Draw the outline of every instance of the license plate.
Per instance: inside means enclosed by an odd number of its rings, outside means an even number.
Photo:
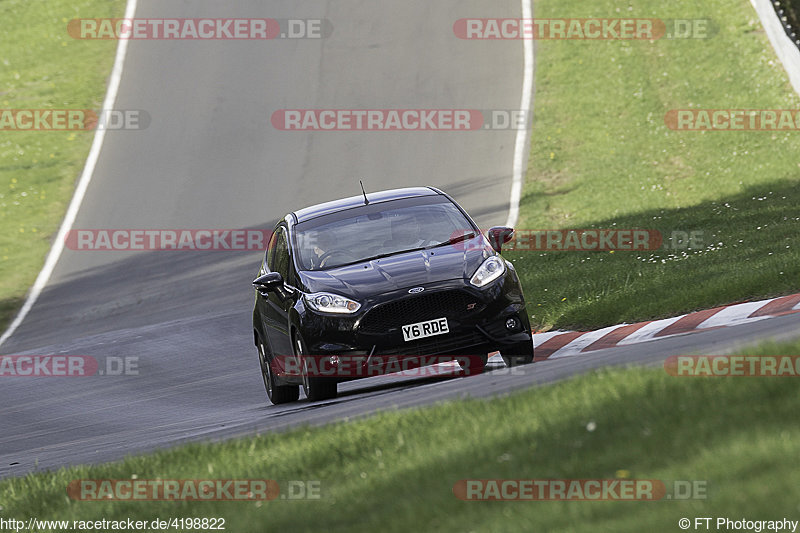
[[[448,323],[446,318],[440,318],[432,320],[402,326],[404,341],[409,341],[427,337],[449,333]]]

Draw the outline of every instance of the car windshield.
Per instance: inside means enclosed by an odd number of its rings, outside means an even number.
[[[367,205],[320,217],[298,224],[295,228],[295,233],[298,267],[302,270],[324,270],[414,250],[434,247],[473,236],[477,233],[459,209],[446,198],[438,196],[396,200]]]

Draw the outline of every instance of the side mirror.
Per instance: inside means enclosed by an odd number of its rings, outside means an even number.
[[[269,272],[255,279],[252,283],[256,290],[263,295],[269,292],[275,291],[283,286],[284,281],[280,273],[276,272]]]
[[[497,253],[501,252],[502,245],[511,241],[514,234],[514,229],[507,227],[497,226],[488,230],[488,239],[491,246]]]

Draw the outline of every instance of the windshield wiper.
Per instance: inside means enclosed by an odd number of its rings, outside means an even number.
[[[426,247],[426,249],[435,248],[455,244],[476,237],[476,233],[470,232],[457,237],[455,237],[447,241]]]
[[[421,251],[426,249],[429,247],[419,247],[415,248],[385,253],[353,261],[345,263],[331,267],[332,268],[337,268],[345,266],[349,266],[355,264],[371,261],[405,253],[417,251]]]
[[[476,237],[475,232],[470,232],[441,243],[422,247],[418,247],[381,254],[337,265],[324,269],[325,270],[343,267],[364,262],[372,261],[400,254],[417,251],[421,251],[454,244]]]

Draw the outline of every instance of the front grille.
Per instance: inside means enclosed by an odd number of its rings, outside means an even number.
[[[363,333],[384,334],[395,328],[405,325],[445,317],[451,320],[462,318],[478,311],[480,304],[476,298],[461,290],[449,290],[407,297],[396,301],[378,305],[371,310],[363,317],[359,328]]]
[[[444,354],[467,355],[475,355],[470,352],[469,348],[486,344],[488,341],[483,335],[476,331],[469,331],[471,332],[458,335],[448,335],[431,337],[405,343],[401,345],[385,348],[376,347],[375,355],[417,355],[426,356]]]

